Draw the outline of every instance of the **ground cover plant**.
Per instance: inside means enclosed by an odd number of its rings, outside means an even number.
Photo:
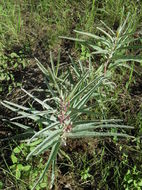
[[[142,175],[141,142],[142,120],[141,88],[142,84],[141,39],[141,24],[142,14],[140,1],[124,1],[120,0],[102,1],[95,0],[71,1],[58,0],[54,1],[15,1],[7,0],[1,1],[0,10],[0,88],[1,92],[0,97],[2,104],[0,104],[0,144],[1,148],[0,161],[0,189],[16,189],[20,190],[31,189],[36,185],[35,189],[49,189],[52,185],[52,189],[141,189]],[[58,151],[54,151],[59,142],[60,145]],[[66,35],[69,39],[63,39]],[[85,136],[90,138],[80,138]]]

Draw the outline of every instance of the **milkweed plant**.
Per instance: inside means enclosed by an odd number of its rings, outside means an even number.
[[[117,119],[100,120],[86,119],[87,118],[95,113],[92,103],[95,99],[97,91],[99,87],[109,83],[107,78],[103,75],[95,74],[91,75],[92,70],[90,61],[88,67],[83,67],[82,62],[75,64],[71,58],[71,64],[65,69],[57,62],[56,67],[50,54],[51,62],[51,67],[46,68],[36,59],[37,64],[41,71],[43,72],[47,86],[47,95],[46,99],[42,100],[36,97],[31,93],[23,89],[22,89],[33,101],[38,103],[42,108],[41,110],[37,110],[32,108],[6,101],[1,102],[3,106],[17,113],[19,115],[11,119],[10,118],[10,123],[19,127],[25,130],[24,135],[26,134],[28,138],[28,144],[35,142],[36,145],[28,155],[27,160],[33,156],[37,156],[42,154],[47,151],[50,151],[49,157],[44,170],[34,185],[32,190],[34,190],[39,183],[40,183],[49,167],[52,165],[51,186],[52,187],[54,182],[55,174],[55,166],[57,158],[58,152],[61,150],[62,146],[66,146],[66,142],[68,138],[80,138],[103,137],[132,137],[127,134],[125,129],[132,129],[133,127],[120,124],[121,120]],[[36,131],[29,126],[22,124],[17,121],[22,118],[28,118],[39,124],[39,123],[43,126],[41,130]],[[115,127],[117,132],[112,132]],[[90,77],[90,75],[95,77]]]
[[[108,25],[107,25],[102,21],[100,21],[101,25],[101,27],[96,27],[96,32],[100,34],[101,34],[101,36],[99,35],[77,30],[74,30],[77,36],[81,36],[85,38],[78,37],[78,38],[59,36],[64,39],[76,41],[90,50],[90,56],[99,55],[103,59],[102,63],[102,67],[104,71],[104,74],[106,74],[107,70],[109,71],[119,66],[120,67],[122,66],[131,69],[130,65],[126,64],[126,62],[135,62],[142,63],[142,57],[138,55],[131,55],[129,51],[129,55],[127,54],[128,50],[137,50],[142,48],[141,43],[140,45],[138,44],[139,38],[135,37],[134,36],[135,31],[134,26],[135,26],[133,17],[128,13],[128,14],[124,22],[122,17],[121,22],[118,28],[115,33]]]

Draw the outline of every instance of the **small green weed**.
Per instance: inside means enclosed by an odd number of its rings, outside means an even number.
[[[3,188],[3,182],[0,181],[0,189],[2,190]]]
[[[125,175],[123,181],[123,185],[125,189],[126,190],[132,189],[135,190],[141,190],[142,188],[142,173],[140,169],[141,168],[137,169],[136,165],[134,165],[133,168],[129,169],[128,170]]]
[[[13,87],[21,86],[20,79],[18,83],[18,81],[16,81],[14,73],[18,70],[24,69],[27,64],[25,59],[24,59],[20,56],[13,52],[8,55],[1,54],[0,59],[0,91],[3,92],[7,89],[5,89],[6,87],[6,85],[4,84],[8,83],[8,91],[9,92],[11,91]]]
[[[21,188],[20,186],[23,186],[26,190],[26,187],[28,187],[32,188],[32,185],[37,177],[38,177],[39,173],[44,169],[44,159],[46,159],[45,157],[41,158],[37,158],[32,162],[25,162],[26,156],[28,155],[29,151],[33,149],[34,144],[33,144],[29,147],[30,146],[25,146],[25,144],[21,143],[21,144],[14,148],[11,155],[12,164],[11,165],[9,168],[10,168],[11,172],[15,177],[17,181],[19,181],[19,188]],[[48,179],[46,176],[42,179],[44,180],[38,185],[37,185],[36,189],[38,190],[43,189],[48,189]],[[25,184],[20,183],[23,181],[25,181]]]

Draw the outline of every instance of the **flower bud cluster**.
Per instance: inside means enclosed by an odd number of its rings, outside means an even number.
[[[70,117],[67,113],[70,105],[69,101],[67,102],[63,101],[63,99],[61,99],[60,106],[60,110],[61,110],[59,115],[58,118],[60,123],[63,128],[63,130],[66,134],[66,132],[70,132],[72,128],[72,124],[70,120]]]

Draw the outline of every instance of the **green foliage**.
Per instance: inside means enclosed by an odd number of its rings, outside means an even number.
[[[63,53],[67,53],[72,43],[62,43],[58,36],[63,35],[73,36],[70,39],[77,41],[76,46],[81,53],[79,63],[70,58],[70,66],[60,66],[58,60],[55,66],[51,55],[51,66],[46,69],[37,61],[40,68],[44,73],[47,86],[47,89],[42,91],[46,97],[40,100],[30,93],[23,89],[23,90],[32,100],[32,104],[28,107],[22,106],[6,101],[2,102],[5,106],[19,115],[7,122],[16,127],[20,128],[21,133],[14,136],[13,139],[23,140],[31,138],[27,147],[23,142],[13,150],[11,156],[12,163],[10,170],[13,172],[8,174],[8,180],[11,176],[16,184],[17,189],[31,189],[35,180],[41,184],[37,184],[36,189],[49,188],[47,177],[44,172],[52,167],[51,187],[55,178],[56,162],[57,155],[61,156],[62,146],[66,147],[67,138],[98,137],[113,136],[113,141],[117,144],[118,136],[126,136],[127,129],[132,127],[120,125],[121,120],[108,120],[105,118],[121,118],[138,129],[133,133],[142,135],[142,112],[138,105],[142,99],[137,101],[137,106],[133,98],[138,99],[130,86],[136,82],[135,70],[137,65],[139,77],[140,75],[139,69],[142,65],[141,56],[135,56],[141,54],[141,29],[135,29],[141,25],[142,18],[141,1],[127,0],[96,0],[88,1],[44,0],[40,1],[34,0],[29,1],[25,0],[16,1],[10,0],[2,0],[0,6],[0,93],[5,94],[14,87],[21,86],[21,79],[17,78],[17,74],[26,66],[26,62],[23,56],[27,54],[31,56],[36,55],[41,61],[43,57],[42,54],[48,55],[47,51],[51,48],[56,52],[60,45],[64,48]],[[97,148],[94,156],[90,162],[78,153],[77,156],[79,168],[77,172],[76,179],[81,178],[81,182],[86,183],[95,179],[95,184],[100,189],[121,189],[119,188],[134,189],[141,189],[141,174],[138,170],[138,166],[141,161],[141,155],[136,158],[138,160],[133,167],[129,167],[128,157],[132,158],[132,154],[124,154],[122,160],[119,160],[120,152],[113,157],[113,153],[105,160],[107,156],[102,145]],[[137,146],[137,150],[141,150],[141,138],[137,138],[133,143],[126,142],[132,149],[134,142]],[[71,175],[76,174],[76,167],[73,171],[73,162],[69,156],[65,152],[64,156],[71,162]],[[116,84],[111,83],[102,73],[107,72],[107,76],[111,76]],[[29,48],[21,53],[15,53],[15,49],[24,47]],[[31,120],[36,123],[36,131],[30,126]],[[3,179],[0,183],[0,189],[5,189],[5,183]],[[72,54],[76,56],[76,49],[71,48]],[[117,66],[123,66],[123,69],[119,67],[114,74],[112,73]],[[124,67],[129,68],[131,72],[127,78],[128,71]],[[23,123],[25,118],[28,118],[28,124]],[[35,109],[32,105],[40,104]],[[67,111],[62,110],[63,107],[67,107]],[[64,116],[66,121],[61,122]],[[25,161],[28,154],[29,160]],[[79,167],[81,162],[84,167]],[[8,141],[13,138],[7,137]],[[72,34],[74,28],[76,33]],[[29,158],[35,155],[34,159]],[[93,167],[95,171],[92,175]],[[131,65],[125,63],[131,63]]]
[[[142,186],[142,173],[141,171],[137,169],[136,165],[134,165],[130,170],[129,168],[125,175],[123,180],[124,182],[123,181],[124,185],[124,188],[127,190],[132,189],[137,190],[141,190]]]
[[[13,3],[11,2],[13,1],[6,1],[2,0],[0,7],[0,34],[1,34],[0,38],[1,40],[0,45],[0,49],[3,48],[7,47],[5,46],[11,43],[11,39],[12,40],[17,43],[19,41],[19,37],[21,33],[21,30],[23,23],[21,16],[21,12],[20,5]]]
[[[42,106],[43,110],[40,111],[26,107],[10,102],[6,101],[2,102],[4,106],[19,114],[21,116],[11,119],[12,123],[27,130],[31,130],[30,127],[13,121],[16,119],[25,118],[29,118],[38,123],[46,126],[43,129],[37,132],[33,131],[35,133],[29,141],[29,144],[37,141],[36,145],[27,156],[27,160],[33,155],[37,156],[44,153],[46,151],[51,148],[50,154],[44,170],[39,179],[34,186],[33,189],[36,187],[43,178],[50,165],[56,163],[57,154],[59,150],[61,145],[66,145],[66,139],[69,138],[101,137],[113,136],[114,137],[132,137],[128,135],[116,131],[114,132],[110,130],[114,128],[123,129],[131,129],[132,127],[123,125],[115,124],[120,120],[104,120],[100,121],[90,120],[86,120],[83,118],[88,118],[89,115],[93,113],[91,101],[93,101],[95,97],[95,93],[100,85],[104,83],[105,85],[106,78],[102,76],[96,76],[94,73],[94,80],[89,78],[91,73],[87,71],[91,68],[90,67],[82,68],[82,65],[75,65],[73,61],[71,66],[69,70],[65,71],[60,70],[59,64],[55,67],[52,56],[50,56],[51,62],[51,68],[49,67],[46,69],[37,59],[37,64],[46,77],[48,90],[48,94],[46,100],[40,100],[30,93],[23,89],[24,92],[36,102]],[[17,163],[17,158],[13,155],[12,157],[13,163]],[[52,183],[55,180],[51,179]]]
[[[11,153],[11,158],[13,165],[10,166],[10,168],[14,173],[15,171],[15,175],[17,179],[20,179],[21,178],[21,174],[24,172],[26,172],[30,170],[31,166],[27,164],[25,165],[24,166],[22,162],[23,162],[22,158],[23,160],[22,156],[24,156],[25,157],[27,149],[28,148],[24,147],[24,144],[20,144],[20,145],[14,148],[12,154]]]
[[[90,174],[91,167],[90,167],[92,160],[90,161],[88,161],[87,156],[85,153],[83,157],[82,155],[80,162],[82,166],[83,167],[79,168],[80,176],[81,176],[81,180],[84,182],[90,179],[92,179],[93,176]]]
[[[130,12],[131,15],[133,15],[135,21],[134,27],[136,27],[136,25],[139,20],[141,16],[141,10],[140,12],[141,6],[141,4],[139,0],[138,1],[134,1],[124,0],[126,1],[120,0],[115,0],[117,1],[111,0],[104,0],[105,1],[101,2],[102,4],[102,9],[99,11],[102,13],[102,17],[101,19],[106,21],[107,24],[113,26],[115,30],[116,28],[120,23],[122,19],[122,17],[126,17],[128,12]]]
[[[30,150],[31,149],[32,149],[34,145],[30,145],[30,147],[26,146],[24,145],[26,144],[21,143],[20,145],[16,146],[13,150],[12,154],[11,155],[12,164],[10,167],[12,174],[17,178],[15,179],[19,181],[19,187],[20,189],[22,185],[25,190],[27,186],[28,187],[32,188],[32,184],[33,184],[35,180],[44,168],[44,158],[40,158],[38,157],[33,161],[35,162],[25,162],[26,157]],[[48,187],[48,182],[46,177],[44,177],[43,181],[39,184],[41,185],[37,185],[36,189],[38,190],[43,189]],[[22,181],[25,181],[25,183],[22,183]]]
[[[0,181],[0,189],[3,189],[3,182]]]
[[[89,50],[83,45],[81,45],[81,55],[80,60],[87,60],[90,56]]]
[[[17,54],[13,52],[8,55],[1,54],[0,59],[0,91],[3,92],[6,90],[6,85],[4,84],[8,83],[8,89],[9,93],[11,91],[13,87],[21,86],[21,82],[16,81],[14,73],[16,73],[16,71],[20,70],[25,68],[26,64],[25,58],[24,60],[20,55],[17,55]],[[20,76],[19,77],[20,79]]]
[[[116,32],[115,32],[102,21],[101,22],[104,28],[98,27],[97,28],[98,32],[102,34],[101,36],[94,34],[86,32],[75,30],[76,33],[84,36],[90,39],[84,39],[67,37],[63,37],[61,38],[72,40],[80,43],[86,46],[91,49],[90,56],[94,56],[99,55],[102,57],[100,61],[104,66],[104,73],[106,73],[107,68],[110,70],[118,66],[124,66],[128,68],[130,67],[124,63],[132,61],[138,62],[142,63],[142,57],[138,56],[134,56],[127,53],[128,50],[131,49],[130,50],[142,48],[142,46],[140,45],[134,45],[133,43],[140,39],[134,39],[132,35],[134,34],[133,27],[133,18],[130,22],[129,15],[129,13],[127,17],[122,23],[121,23]],[[85,50],[83,47],[83,51]]]

